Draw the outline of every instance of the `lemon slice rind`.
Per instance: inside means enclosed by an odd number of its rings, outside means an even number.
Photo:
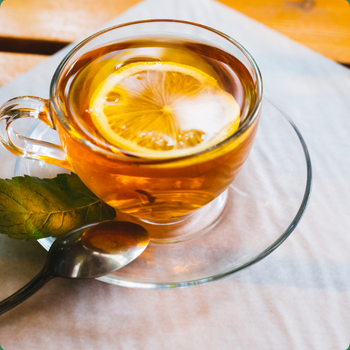
[[[120,150],[149,159],[176,158],[190,155],[198,153],[210,148],[223,141],[238,129],[240,121],[240,109],[235,99],[228,93],[222,89],[214,78],[194,67],[171,62],[135,62],[122,67],[112,74],[99,84],[92,96],[89,110],[91,117],[93,123],[102,136],[112,145]],[[173,107],[180,119],[183,114],[187,119],[193,116],[200,117],[214,113],[219,114],[206,127],[209,134],[215,128],[215,124],[220,121],[221,123],[219,130],[214,131],[212,136],[206,142],[202,142],[194,146],[185,148],[177,148],[169,150],[156,150],[138,145],[135,141],[127,139],[118,135],[111,127],[109,120],[104,112],[106,95],[125,78],[146,70],[169,72],[176,72],[191,76],[199,81],[206,88],[200,98],[200,103],[196,102],[196,97],[192,97],[186,108],[186,98]],[[203,128],[204,123],[198,120],[199,126]],[[196,110],[191,114],[191,108]],[[140,113],[145,112],[140,109]]]

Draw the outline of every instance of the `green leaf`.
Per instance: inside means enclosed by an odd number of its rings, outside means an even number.
[[[346,0],[349,4],[350,6],[350,0]],[[350,346],[349,345],[349,347],[350,347]]]
[[[0,7],[1,5],[4,0],[0,0]],[[1,344],[0,346],[0,350],[4,350],[1,348]]]
[[[1,347],[1,345],[0,345],[0,350],[5,350]],[[0,2],[0,5],[1,5],[1,2]],[[1,0],[0,0],[1,1]]]
[[[50,236],[58,236],[77,226],[98,221],[111,219],[115,218],[116,214],[115,210],[103,202],[92,193],[83,183],[76,174],[60,174],[56,177],[52,179],[41,179],[29,176],[19,177],[15,177],[11,179],[0,179],[0,233],[6,234],[10,237],[19,239],[34,240]]]

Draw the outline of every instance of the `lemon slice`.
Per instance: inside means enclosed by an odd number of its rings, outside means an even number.
[[[240,109],[234,97],[222,89],[214,78],[196,68],[171,62],[136,62],[123,66],[100,83],[92,95],[89,108],[92,121],[99,132],[110,144],[122,150],[133,152],[147,158],[170,158],[193,154],[208,148],[220,142],[233,133],[238,129],[240,120]]]

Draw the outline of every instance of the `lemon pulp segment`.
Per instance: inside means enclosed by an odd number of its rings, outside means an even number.
[[[171,62],[136,62],[121,67],[99,84],[91,97],[89,109],[92,121],[99,132],[110,144],[122,150],[138,153],[147,158],[170,158],[193,154],[213,146],[222,141],[238,129],[240,121],[240,109],[234,97],[222,89],[214,78],[194,67]]]

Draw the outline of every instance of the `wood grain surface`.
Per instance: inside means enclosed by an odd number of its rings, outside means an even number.
[[[38,55],[24,54],[10,53],[4,52],[6,53],[0,53],[0,86],[1,86],[9,82],[17,76],[23,73],[44,60],[48,56]]]
[[[104,23],[120,14],[141,0],[99,0],[97,1],[87,0],[6,0],[2,4],[0,10],[0,37],[4,37],[47,40],[51,41],[70,42],[77,40],[96,29]]]
[[[326,56],[338,62],[350,64],[350,4],[345,0],[260,0],[220,0],[225,4],[232,7],[241,12],[254,19]]]
[[[101,0],[97,1],[85,0],[5,0],[0,7],[0,87],[37,64],[70,42],[77,40],[98,28],[104,23],[117,16],[127,9],[139,2],[141,0]]]
[[[77,40],[123,12],[141,0],[101,0],[97,1],[85,0],[5,0],[0,7],[0,86],[21,74],[70,42]],[[224,4],[280,32],[322,54],[341,63],[350,64],[350,6],[346,0],[243,0],[219,0]]]

